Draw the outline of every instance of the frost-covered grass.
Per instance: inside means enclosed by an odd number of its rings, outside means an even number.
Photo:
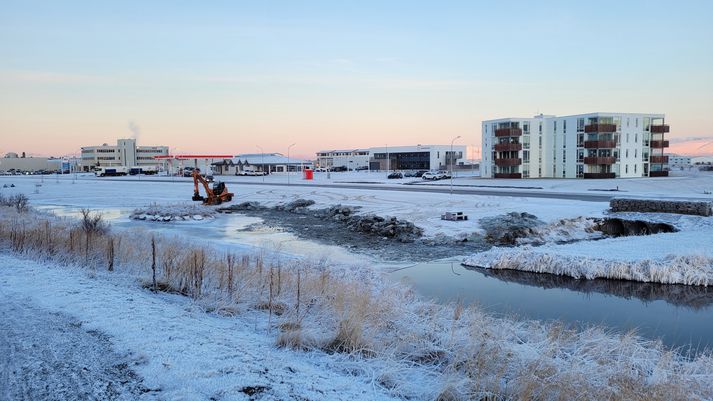
[[[668,255],[660,259],[646,258],[633,260],[609,259],[603,257],[591,257],[575,256],[550,252],[545,248],[540,249],[524,246],[519,248],[496,248],[470,256],[463,261],[464,265],[494,269],[507,269],[567,276],[579,279],[591,279],[602,278],[668,284],[700,285],[704,286],[713,285],[713,258],[704,254],[676,255]]]
[[[0,248],[37,259],[81,266],[93,271],[100,269],[137,277],[153,288],[154,271],[157,290],[177,292],[193,298],[207,309],[226,315],[237,315],[253,311],[262,311],[278,346],[291,348],[303,353],[324,352],[333,354],[335,367],[362,377],[370,377],[373,384],[396,396],[421,400],[516,399],[560,400],[581,399],[636,400],[713,399],[713,356],[703,353],[690,360],[656,342],[646,341],[630,333],[621,335],[594,328],[580,331],[567,328],[560,324],[495,318],[476,307],[436,304],[421,299],[405,286],[387,281],[379,274],[369,269],[351,270],[305,260],[281,260],[270,255],[235,255],[165,236],[112,230],[96,233],[83,229],[78,222],[2,207],[0,211]]]

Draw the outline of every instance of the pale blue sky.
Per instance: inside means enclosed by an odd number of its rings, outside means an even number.
[[[481,119],[537,113],[570,114],[595,111],[666,112],[674,136],[712,135],[713,117],[713,1],[479,2],[352,1],[223,1],[109,1],[0,1],[0,152],[71,153],[83,145],[112,141],[128,134],[129,120],[142,127],[141,143],[166,144],[190,151],[255,152],[255,144],[277,151],[295,141],[300,154],[310,157],[317,149],[423,143],[449,143],[452,136],[463,135],[463,144],[479,144]]]

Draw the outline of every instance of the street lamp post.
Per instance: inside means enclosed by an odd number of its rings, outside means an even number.
[[[259,149],[261,153],[261,158],[262,176],[262,181],[264,184],[265,180],[265,173],[264,156],[264,152],[263,148],[259,145],[256,145]]]
[[[297,144],[295,143],[294,143],[290,145],[289,144],[287,152],[288,156],[288,160],[286,168],[287,170],[287,175],[288,185],[290,185],[290,172],[289,168],[290,162],[290,151],[293,146]]]
[[[454,141],[462,137],[459,135],[452,139],[450,146],[450,193],[452,196],[453,190],[453,158],[454,160],[453,145]]]
[[[388,144],[385,144],[386,155],[387,161],[387,175],[390,169],[390,159],[388,149]]]

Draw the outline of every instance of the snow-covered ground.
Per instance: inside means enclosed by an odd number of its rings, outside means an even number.
[[[576,278],[606,278],[665,283],[713,286],[713,217],[692,216],[671,214],[614,213],[609,215],[634,220],[638,219],[671,224],[680,231],[676,232],[632,237],[607,238],[595,241],[588,241],[562,244],[548,243],[539,247],[494,248],[488,251],[473,255],[464,261],[465,265],[499,269],[513,269],[570,276]]]
[[[98,399],[201,400],[241,400],[254,399],[277,400],[305,399],[316,400],[363,400],[392,398],[367,382],[368,376],[346,375],[344,369],[333,366],[340,358],[321,353],[301,353],[275,348],[273,337],[266,335],[266,322],[263,316],[242,315],[231,319],[209,314],[197,304],[184,297],[168,295],[159,296],[141,288],[130,278],[107,280],[106,276],[91,278],[84,272],[0,254],[0,292],[3,314],[0,324],[0,350],[14,351],[0,353],[0,367],[7,368],[0,377],[10,374],[8,380],[0,379],[0,384],[13,382],[0,391],[3,399],[56,399],[61,400]],[[115,372],[102,372],[103,364],[112,367],[124,363],[143,378],[141,386],[149,391],[131,393],[129,389],[115,388],[119,396],[101,398],[106,394],[105,385],[123,378]],[[107,353],[105,344],[96,345],[96,338],[86,333],[103,333],[109,336],[117,354]],[[74,333],[60,332],[58,325],[73,325]],[[52,320],[40,321],[44,314],[50,314]],[[29,349],[32,343],[49,347]],[[70,370],[76,360],[79,372]],[[19,302],[23,308],[7,307]],[[97,369],[93,376],[83,372]],[[8,372],[12,366],[17,366],[15,373]],[[51,344],[41,344],[46,336]]]
[[[453,399],[488,396],[483,392],[468,393],[484,387],[503,394],[527,394],[526,383],[536,383],[542,399],[568,398],[568,391],[602,391],[606,398],[623,388],[612,380],[623,372],[635,372],[636,389],[652,385],[670,389],[673,398],[686,398],[678,386],[684,377],[696,392],[710,398],[712,390],[705,383],[713,383],[708,356],[690,365],[668,354],[659,345],[644,343],[632,336],[611,336],[597,329],[576,334],[551,325],[494,319],[475,309],[463,312],[461,307],[439,306],[423,302],[401,288],[370,288],[379,298],[368,307],[348,304],[341,312],[346,316],[361,312],[371,326],[364,328],[367,351],[376,350],[378,358],[353,358],[347,354],[318,351],[298,352],[275,348],[264,311],[248,309],[231,318],[205,313],[205,304],[174,295],[156,295],[139,288],[137,280],[149,274],[145,270],[137,276],[92,273],[51,263],[37,263],[3,253],[0,258],[2,296],[28,300],[37,310],[60,313],[81,322],[83,327],[110,335],[117,354],[129,359],[148,389],[161,389],[160,399],[248,399],[255,390],[268,399],[386,399],[399,395],[431,400],[439,394],[453,395]],[[480,230],[477,219],[512,212],[529,212],[556,228],[560,219],[605,216],[608,203],[520,197],[484,196],[314,187],[228,185],[236,195],[235,203],[248,200],[274,205],[302,198],[316,200],[315,208],[341,204],[361,207],[363,212],[400,217],[423,227],[427,235],[457,235]],[[0,184],[13,182],[16,188],[2,189],[3,193],[26,193],[32,205],[111,210],[125,220],[131,210],[157,203],[169,205],[191,204],[192,184],[186,180],[102,180],[89,177],[73,182],[70,176],[38,182],[37,177],[1,177]],[[682,229],[679,233],[554,245],[534,249],[576,250],[578,245],[599,256],[639,259],[651,256],[654,248],[666,255],[665,248],[656,246],[678,234],[667,247],[678,255],[696,252],[711,233],[711,219],[692,216],[646,215],[668,221]],[[463,211],[471,218],[464,222],[441,221],[440,214],[446,211]],[[482,378],[439,372],[442,363],[467,372],[482,372]],[[192,227],[213,223],[195,222],[143,223]],[[204,239],[219,242],[220,233],[208,232]],[[499,367],[504,371],[480,371],[484,366]],[[348,272],[370,272],[367,265]],[[556,239],[556,233],[540,233],[547,238]]]
[[[528,212],[549,223],[564,218],[575,218],[581,216],[600,216],[609,207],[607,202],[577,202],[568,200],[516,197],[464,195],[441,193],[399,192],[362,189],[239,185],[235,183],[228,185],[230,191],[235,193],[233,204],[245,201],[256,201],[271,206],[301,198],[310,199],[316,202],[313,208],[327,207],[337,204],[361,207],[361,212],[396,217],[413,222],[424,229],[426,237],[441,234],[452,236],[478,231],[478,218],[513,212]],[[59,180],[45,178],[42,184],[37,177],[25,177],[0,177],[0,184],[13,182],[17,187],[0,190],[15,193],[26,193],[33,205],[59,205],[97,209],[110,208],[134,209],[147,207],[156,202],[166,205],[191,205],[192,183],[188,179],[160,177],[143,177],[140,182],[119,178],[103,179],[86,176],[74,182],[71,176],[61,176]],[[468,215],[469,221],[452,222],[441,220],[441,215],[449,211],[461,211]],[[263,177],[230,177],[237,179],[259,180]],[[333,174],[351,174],[358,175],[363,172]],[[279,176],[267,176],[271,178],[285,179]],[[35,192],[37,183],[43,185]],[[363,171],[364,175],[376,174]]]

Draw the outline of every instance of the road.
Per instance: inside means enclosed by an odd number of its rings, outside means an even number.
[[[408,184],[355,183],[320,183],[316,182],[306,183],[299,182],[290,184],[277,182],[250,181],[221,177],[223,182],[237,186],[257,186],[327,188],[362,190],[391,191],[402,192],[429,193],[451,193],[451,189],[446,185]],[[489,189],[468,187],[455,185],[452,190],[452,194],[468,195],[519,197],[558,199],[593,202],[608,202],[616,196],[616,192],[588,193],[572,193],[544,191],[536,188],[528,189],[505,188],[501,189],[494,187]],[[121,177],[117,178],[105,177],[101,180],[114,180],[122,182],[172,182],[186,186],[188,180],[182,177],[176,179],[161,177],[139,178]]]

